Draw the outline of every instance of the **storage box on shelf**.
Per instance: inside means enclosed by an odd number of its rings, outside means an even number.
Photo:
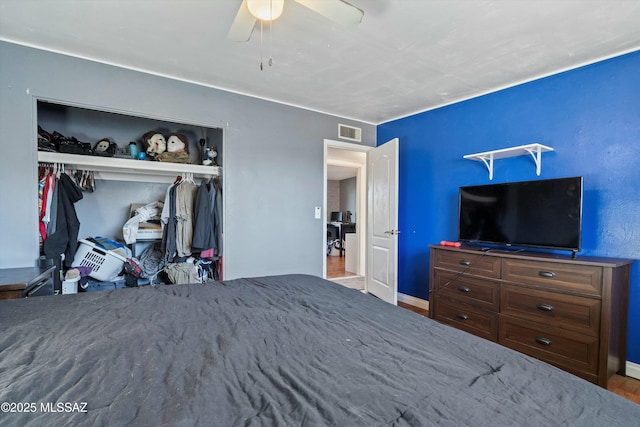
[[[455,248],[432,245],[430,251],[432,296],[429,316],[442,322],[538,358],[606,388],[609,376],[617,372],[624,373],[626,360],[627,304],[630,260],[592,257],[580,257],[573,259],[569,256],[528,252],[488,251],[471,248]]]

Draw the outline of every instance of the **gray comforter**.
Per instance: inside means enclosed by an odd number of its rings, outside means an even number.
[[[381,301],[376,298],[312,276],[289,275],[197,284],[124,289],[115,291],[0,301],[0,402],[4,402],[0,425],[21,425],[276,426],[433,426],[631,426],[640,424],[640,406],[549,365]]]

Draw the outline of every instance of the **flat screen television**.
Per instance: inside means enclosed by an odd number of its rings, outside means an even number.
[[[582,203],[583,181],[582,177],[569,177],[552,179],[459,187],[459,220],[458,237],[460,241],[522,247],[532,247],[573,251],[574,255],[581,248]]]

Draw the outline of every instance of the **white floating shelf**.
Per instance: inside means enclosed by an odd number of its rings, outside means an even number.
[[[38,163],[52,163],[63,164],[65,168],[93,171],[96,179],[128,181],[172,183],[178,175],[189,173],[193,174],[194,178],[209,178],[221,175],[222,167],[142,160],[84,155],[48,152],[38,151]]]
[[[495,159],[500,159],[525,155],[530,154],[534,161],[536,166],[536,173],[539,177],[541,169],[541,153],[544,152],[553,151],[553,148],[536,143],[525,145],[495,150],[480,153],[465,155],[463,158],[478,161],[482,161],[487,166],[489,173],[489,179],[493,180],[493,164]]]

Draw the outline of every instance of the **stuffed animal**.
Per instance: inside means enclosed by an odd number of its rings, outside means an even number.
[[[184,151],[189,154],[189,142],[187,137],[183,134],[171,133],[167,139],[167,152],[179,152]]]
[[[217,166],[216,159],[218,155],[216,148],[215,147],[206,147],[204,158],[202,163],[207,166],[211,165],[213,166]]]
[[[160,132],[154,131],[149,131],[143,135],[142,139],[145,146],[147,155],[153,158],[166,151],[166,141],[164,136]]]
[[[156,159],[163,162],[180,163],[191,164],[192,161],[189,155],[188,147],[189,143],[188,139],[185,135],[173,133],[167,138],[167,151],[158,155]]]
[[[117,145],[113,142],[112,142],[107,138],[103,138],[96,143],[93,150],[93,154],[100,156],[113,156],[117,150]]]

